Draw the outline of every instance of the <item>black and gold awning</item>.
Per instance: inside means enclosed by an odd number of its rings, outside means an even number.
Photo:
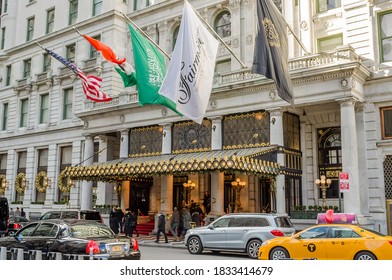
[[[155,175],[172,174],[181,174],[193,172],[224,171],[236,171],[250,173],[260,176],[274,176],[279,174],[280,170],[280,166],[275,162],[267,161],[260,159],[263,155],[277,151],[277,146],[264,147],[244,149],[222,150],[205,152],[178,154],[172,154],[143,157],[124,158],[102,163],[95,164],[90,166],[80,166],[68,167],[63,171],[63,175],[74,180],[101,181],[111,182],[116,181],[129,180],[139,177],[150,177]]]

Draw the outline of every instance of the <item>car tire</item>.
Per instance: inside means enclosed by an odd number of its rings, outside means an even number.
[[[287,250],[281,247],[277,247],[273,249],[272,249],[269,255],[269,259],[271,260],[275,260],[286,259],[290,258],[289,254]]]
[[[249,241],[246,248],[246,252],[250,258],[255,259],[258,257],[258,253],[261,245],[263,243],[259,240],[257,239],[253,239]]]
[[[194,254],[201,254],[201,253],[203,250],[203,246],[201,241],[199,237],[195,236],[191,236],[193,237],[190,237],[187,243],[187,248],[189,252],[189,253]]]
[[[371,252],[367,252],[363,251],[365,252],[360,252],[356,254],[354,260],[377,260],[376,256],[372,253]]]

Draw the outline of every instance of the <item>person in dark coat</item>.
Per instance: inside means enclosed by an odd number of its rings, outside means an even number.
[[[116,234],[120,233],[119,232],[119,224],[118,217],[117,206],[113,206],[113,207],[110,213],[109,218],[109,225],[112,231]]]
[[[117,217],[119,225],[119,232],[122,233],[123,233],[123,226],[124,212],[119,208],[118,207],[117,212],[118,217]]]
[[[207,214],[208,216],[208,214],[211,210],[211,197],[209,192],[207,191],[206,190],[203,200],[203,204],[206,216]]]
[[[126,211],[126,213],[124,217],[124,232],[125,236],[127,236],[132,237],[133,227],[134,217],[131,212],[129,208],[127,208]]]
[[[159,215],[158,219],[158,223],[157,238],[155,242],[158,243],[159,243],[160,234],[163,233],[163,234],[165,238],[165,243],[168,243],[168,239],[165,228],[166,228],[166,219],[165,215],[161,212]]]
[[[137,237],[139,237],[139,233],[137,229],[138,219],[138,215],[133,211],[131,211],[131,213],[133,216],[132,231],[132,235],[134,230],[135,232]]]

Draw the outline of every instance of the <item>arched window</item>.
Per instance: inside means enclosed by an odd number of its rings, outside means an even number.
[[[179,31],[179,27],[180,26],[176,27],[173,33],[173,38],[172,42],[173,41],[172,49],[173,51],[177,40],[177,39]]]
[[[227,11],[220,13],[216,18],[214,26],[215,28],[216,33],[222,38],[231,36],[231,14]]]

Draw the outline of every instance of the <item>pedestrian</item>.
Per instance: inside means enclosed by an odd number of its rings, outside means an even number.
[[[138,215],[134,212],[133,211],[131,212],[133,216],[132,231],[132,235],[134,230],[136,234],[136,237],[139,237],[139,233],[137,229],[138,219]]]
[[[163,234],[165,238],[165,243],[168,243],[168,239],[165,228],[166,226],[166,219],[165,215],[161,212],[160,211],[158,218],[158,224],[157,237],[155,242],[158,243],[159,243],[160,234],[163,233]]]
[[[197,203],[193,210],[193,213],[191,214],[192,220],[198,228],[201,224],[201,220],[203,215],[203,211],[202,210],[198,204]]]
[[[124,217],[124,232],[125,236],[127,236],[132,237],[133,229],[133,225],[134,217],[130,210],[130,208],[127,208]]]
[[[205,209],[205,214],[208,215],[208,214],[211,210],[211,195],[210,197],[209,191],[206,191],[204,195],[203,201],[204,211]]]
[[[119,232],[122,233],[123,233],[123,226],[124,212],[120,209],[122,208],[118,208],[117,211],[118,218],[119,228]]]
[[[21,212],[19,208],[20,207],[17,207],[15,212],[15,216],[21,216]]]
[[[14,210],[12,209],[14,208],[10,208],[9,214],[10,216],[14,216],[15,214]]]
[[[170,219],[171,224],[170,225],[170,231],[172,234],[174,238],[174,241],[178,241],[180,240],[178,236],[178,229],[180,222],[180,214],[177,209],[178,208],[174,207],[174,210],[172,215]]]
[[[112,209],[109,216],[109,225],[112,231],[117,235],[119,232],[119,226],[118,217],[117,206],[114,205],[112,208]]]
[[[26,214],[23,208],[21,208],[21,215],[22,217],[26,217]]]
[[[185,239],[184,238],[186,234],[187,230],[191,228],[190,224],[192,220],[188,207],[184,207],[181,214],[182,225],[183,225],[181,232],[181,239]]]

